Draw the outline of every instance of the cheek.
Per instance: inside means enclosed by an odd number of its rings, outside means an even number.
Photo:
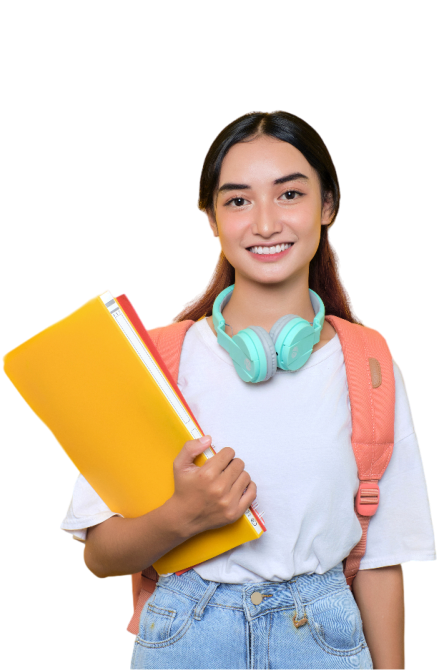
[[[219,222],[218,220],[218,228],[221,241],[224,245],[235,243],[241,239],[248,224],[246,217],[240,216],[238,221],[238,217],[228,216],[223,216]]]

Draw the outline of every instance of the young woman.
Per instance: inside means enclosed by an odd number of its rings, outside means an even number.
[[[230,337],[251,326],[264,329],[267,334],[284,315],[298,315],[312,324],[317,314],[310,289],[321,298],[326,312],[357,324],[338,275],[335,258],[328,241],[328,231],[338,212],[340,196],[336,171],[323,140],[306,122],[286,112],[248,114],[234,121],[219,134],[207,154],[201,177],[199,203],[221,245],[220,258],[207,291],[174,319],[195,321],[185,334],[177,383],[199,422],[212,439],[218,453],[199,469],[192,460],[206,448],[206,440],[190,440],[183,446],[174,463],[175,494],[163,506],[137,519],[126,519],[112,513],[80,474],[63,528],[86,542],[84,557],[88,568],[99,577],[138,573],[185,539],[210,528],[218,528],[237,520],[257,496],[263,507],[267,533],[180,574],[161,575],[154,593],[143,608],[131,668],[404,668],[404,617],[402,561],[435,559],[434,539],[422,465],[401,372],[393,360],[396,386],[395,440],[392,458],[380,483],[380,505],[369,525],[367,548],[351,593],[343,573],[343,560],[363,535],[353,504],[359,481],[351,440],[350,404],[342,347],[335,329],[326,321],[308,359],[295,372],[278,368],[255,384],[240,378],[229,354],[219,343],[211,309],[219,293],[233,285],[231,296],[222,311]]]

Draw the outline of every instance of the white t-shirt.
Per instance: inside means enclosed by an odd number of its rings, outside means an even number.
[[[312,354],[304,366],[293,372],[278,370],[272,379],[257,384],[247,383],[240,379],[229,355],[219,344],[205,318],[188,329],[183,344],[177,383],[203,431],[210,435],[217,451],[226,446],[232,447],[257,485],[258,512],[263,510],[267,531],[258,539],[241,545],[195,567],[196,572],[205,579],[228,583],[270,580],[281,581],[303,573],[324,573],[344,559],[361,538],[362,530],[354,510],[354,498],[359,485],[356,462],[351,443],[352,425],[346,373],[342,348],[338,335]],[[375,568],[413,560],[432,560],[436,558],[434,538],[424,472],[403,379],[398,366],[393,360],[396,390],[394,449],[390,462],[380,482],[380,504],[369,524],[366,551],[359,569]],[[113,514],[84,478],[79,475],[68,512],[60,528],[85,541],[87,528],[105,520]]]

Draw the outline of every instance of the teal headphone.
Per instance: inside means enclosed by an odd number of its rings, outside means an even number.
[[[284,370],[295,371],[304,365],[312,353],[313,346],[319,342],[325,315],[325,307],[320,297],[309,288],[310,299],[316,316],[312,322],[308,322],[304,319],[294,314],[287,314],[278,319],[269,332],[259,326],[249,326],[231,337],[225,332],[225,320],[221,312],[230,299],[235,285],[233,284],[222,291],[215,300],[212,311],[213,322],[217,335],[218,342],[231,356],[235,369],[242,381],[256,383],[267,380],[274,376],[277,368]]]

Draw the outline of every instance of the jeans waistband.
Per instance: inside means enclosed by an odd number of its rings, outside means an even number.
[[[207,604],[239,609],[248,611],[250,615],[261,614],[265,610],[271,610],[276,607],[297,606],[299,601],[304,605],[335,590],[348,587],[343,571],[343,565],[341,561],[339,564],[322,574],[315,573],[298,575],[289,580],[278,582],[274,581],[246,582],[241,584],[219,583],[204,579],[193,569],[186,572],[179,576],[173,574],[166,577],[160,576],[158,585],[186,596],[198,602],[207,600],[203,607]],[[254,592],[261,594],[262,598],[260,603],[260,596],[251,598]]]

